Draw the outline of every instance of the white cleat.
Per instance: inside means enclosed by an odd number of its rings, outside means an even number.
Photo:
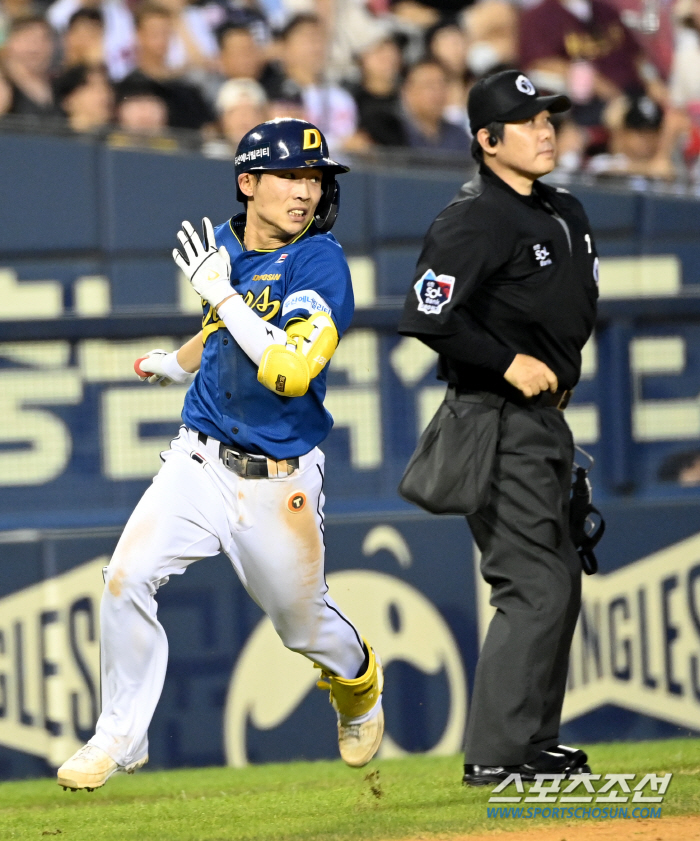
[[[92,791],[104,785],[107,780],[117,771],[123,771],[131,773],[140,768],[148,762],[148,756],[127,766],[120,766],[105,752],[100,748],[89,744],[82,747],[59,768],[57,774],[57,781],[64,789]]]
[[[380,745],[384,730],[384,717],[383,708],[380,707],[378,714],[361,724],[343,724],[338,720],[338,739],[340,754],[345,763],[353,767],[361,767],[367,764],[375,755]]]

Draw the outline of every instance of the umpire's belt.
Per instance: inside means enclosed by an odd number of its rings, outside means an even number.
[[[530,398],[524,398],[527,405],[543,407],[554,407],[562,411],[566,408],[573,394],[573,389],[564,389],[554,392],[548,391],[544,391]]]
[[[546,391],[542,392],[530,398],[526,398],[523,394],[510,394],[506,399],[517,404],[522,406],[553,407],[563,411],[567,406],[574,392],[574,389],[563,389],[556,392]],[[459,399],[459,394],[471,394],[492,395],[493,392],[460,390],[453,386],[448,386],[447,395],[448,399]]]
[[[296,457],[278,461],[263,455],[252,454],[240,451],[220,443],[219,448],[219,456],[224,466],[239,476],[246,478],[280,478],[290,475],[299,468],[299,458]],[[199,431],[198,440],[204,447],[207,443],[208,436]]]

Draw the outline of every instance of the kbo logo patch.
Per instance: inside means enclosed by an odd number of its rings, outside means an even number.
[[[437,276],[430,268],[416,283],[414,287],[419,301],[418,310],[430,314],[439,314],[444,306],[451,300],[455,281],[454,276],[442,275]]]
[[[552,249],[551,242],[539,243],[532,246],[533,253],[536,264],[541,268],[552,265]]]

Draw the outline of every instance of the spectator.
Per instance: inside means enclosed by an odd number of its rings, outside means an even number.
[[[68,68],[54,82],[56,100],[66,114],[71,129],[76,132],[92,132],[107,126],[111,122],[114,101],[113,92],[105,68],[81,64]]]
[[[235,23],[225,23],[215,31],[219,49],[218,72],[208,73],[196,80],[208,102],[214,105],[220,89],[228,79],[251,79],[257,81],[267,90],[268,84],[276,75],[267,61],[263,50],[250,27]]]
[[[93,8],[80,8],[70,18],[63,40],[63,64],[66,68],[81,65],[97,66],[104,64],[104,20],[100,10]]]
[[[480,0],[463,13],[462,19],[467,38],[467,65],[473,75],[479,77],[495,72],[496,66],[501,66],[505,69],[515,66],[518,58],[518,17],[514,5],[506,0]]]
[[[361,82],[349,87],[357,105],[359,129],[369,137],[374,144],[389,146],[404,146],[407,142],[401,116],[401,102],[399,93],[401,72],[403,59],[401,51],[395,38],[386,36],[364,50],[358,58],[361,74]]]
[[[137,43],[137,68],[125,77],[123,83],[127,89],[136,83],[150,85],[166,103],[168,108],[168,125],[172,128],[201,129],[214,121],[214,116],[198,88],[173,74],[167,63],[167,59],[173,31],[171,14],[167,9],[154,3],[145,2],[136,14]]]
[[[225,79],[232,79],[245,78],[260,81],[265,70],[266,62],[262,48],[249,28],[245,26],[230,24],[225,24],[217,30],[217,39],[220,53],[219,60],[222,73]]]
[[[434,25],[440,20],[441,14],[432,4],[421,2],[417,0],[393,0],[390,3],[392,13],[396,16],[399,21],[421,29],[425,30]]]
[[[648,0],[607,0],[611,6],[617,10],[622,20],[639,46],[640,52],[652,63],[665,81],[669,78],[674,47],[675,34],[674,17],[675,0],[658,0],[651,5]]]
[[[38,14],[40,13],[40,9],[36,5],[34,0],[0,0],[0,48],[4,44],[12,21],[16,19]]]
[[[288,118],[308,120],[305,109],[301,93],[297,91],[285,95],[281,98],[269,101],[268,108],[268,119]]]
[[[156,150],[160,152],[173,152],[181,148],[181,143],[168,131],[168,107],[161,95],[162,89],[156,84],[138,78],[129,82],[125,81],[118,88],[116,115],[117,129],[108,136],[108,143],[112,146],[126,148],[143,148]]]
[[[543,0],[540,4],[523,12],[520,23],[520,65],[528,72],[533,73],[533,80],[542,87],[557,89],[562,85],[567,88],[574,103],[572,114],[575,121],[585,125],[600,125],[605,104],[622,93],[635,94],[646,90],[638,68],[641,58],[639,47],[615,10],[603,0]],[[538,70],[560,80],[555,84],[544,84],[537,75]]]
[[[647,96],[628,97],[623,95],[609,104],[604,112],[604,122],[610,133],[609,152],[593,156],[586,167],[587,171],[599,175],[649,175],[651,162],[658,152],[663,113],[657,103]]]
[[[104,25],[104,54],[110,78],[114,80],[120,80],[134,67],[135,55],[135,32],[133,16],[125,0],[56,0],[48,9],[47,18],[52,27],[61,35],[67,30],[70,19],[82,6],[98,9],[102,14]]]
[[[409,68],[402,89],[402,97],[404,109],[404,123],[409,147],[415,148],[454,152],[469,153],[470,143],[465,130],[445,120],[443,114],[447,103],[448,85],[446,73],[440,64],[430,59],[424,59]]]
[[[315,13],[319,15],[328,39],[328,52],[325,69],[326,79],[339,84],[357,82],[359,78],[356,56],[381,39],[389,36],[394,28],[395,19],[389,20],[388,16],[377,15],[376,11],[369,9],[367,0],[333,0],[329,2],[315,2]],[[310,11],[314,11],[313,4]]]
[[[156,84],[150,83],[146,80],[134,79],[130,81],[124,81],[118,88],[118,98],[116,112],[116,123],[119,128],[131,133],[146,135],[159,135],[167,132],[168,122],[168,109],[166,101],[162,98],[160,87]]]
[[[48,23],[38,15],[15,19],[11,25],[3,51],[3,55],[5,70],[13,88],[13,100],[12,113],[43,118],[59,117],[61,113],[54,101],[49,72],[54,54],[54,43],[52,30]]]
[[[308,119],[324,133],[330,148],[335,149],[347,148],[355,139],[357,124],[357,110],[352,95],[337,85],[327,83],[324,78],[327,47],[323,28],[319,19],[314,15],[300,14],[291,19],[280,35],[281,72],[269,83],[267,92],[270,99],[280,101],[297,92],[301,93]]]
[[[443,116],[450,122],[468,131],[466,104],[468,89],[468,73],[466,64],[467,46],[465,34],[456,21],[446,20],[430,29],[426,35],[426,51],[429,56],[441,64],[446,73],[448,82],[447,103]]]
[[[659,151],[651,165],[651,171],[656,177],[673,178],[676,174],[675,158],[679,141],[683,138],[683,158],[690,169],[700,160],[700,0],[680,0],[676,10],[680,23],[669,83],[669,106],[666,112]]]
[[[217,98],[216,107],[223,136],[230,145],[231,149],[235,151],[242,137],[253,128],[267,119],[267,98],[263,89],[258,83],[251,79],[230,79],[222,87]]]
[[[159,4],[170,12],[172,31],[166,61],[168,67],[174,72],[181,73],[191,69],[215,70],[218,53],[218,44],[209,23],[207,10],[203,7],[189,4],[187,0],[159,0]]]

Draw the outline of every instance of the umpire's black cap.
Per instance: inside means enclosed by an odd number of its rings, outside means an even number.
[[[514,122],[528,119],[545,110],[555,113],[563,112],[571,108],[571,100],[564,95],[539,96],[533,84],[525,74],[516,69],[502,71],[491,76],[480,79],[472,88],[469,94],[467,107],[472,135],[492,122]]]

